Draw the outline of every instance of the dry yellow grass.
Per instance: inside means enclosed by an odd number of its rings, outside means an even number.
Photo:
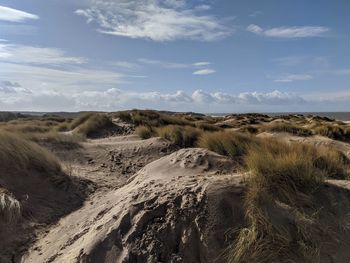
[[[323,183],[325,179],[330,177],[343,178],[347,177],[348,163],[342,155],[329,149],[319,149],[312,146],[300,144],[288,144],[269,139],[250,146],[245,157],[245,165],[250,174],[247,178],[247,190],[245,199],[246,217],[248,226],[240,231],[236,242],[228,254],[228,261],[232,263],[245,262],[318,262],[321,244],[315,237],[314,233],[323,231],[316,218],[317,211],[312,209],[312,195]],[[279,222],[278,217],[284,217],[278,214],[282,209],[277,207],[280,203],[286,206],[291,215],[287,224]],[[295,229],[295,233],[291,234],[291,228]],[[303,208],[308,206],[308,212]]]
[[[276,132],[283,132],[290,133],[294,135],[301,136],[310,136],[312,135],[312,131],[306,128],[293,124],[281,122],[282,123],[274,123],[261,126],[261,131]]]
[[[3,223],[15,223],[21,216],[21,206],[19,201],[17,200],[11,195],[3,189],[0,188],[0,222]]]
[[[242,157],[246,154],[248,147],[252,144],[258,143],[256,137],[250,136],[251,135],[235,132],[223,131],[221,132],[212,132],[214,133],[207,132],[202,134],[199,139],[197,144],[199,147],[208,149],[222,155],[228,156],[235,159],[235,160],[240,161]]]
[[[14,174],[18,173],[22,174],[26,174],[32,169],[38,170],[47,173],[47,174],[60,172],[61,168],[59,163],[55,156],[48,151],[34,143],[28,141],[20,137],[22,136],[7,133],[9,132],[0,131],[0,164],[1,162],[0,172],[3,173],[9,171]]]
[[[143,126],[138,126],[135,131],[140,137],[140,138],[144,139],[148,139],[148,138],[152,137],[152,132],[151,128],[141,125]]]
[[[156,132],[158,136],[168,140],[181,147],[192,147],[196,144],[199,137],[202,132],[201,130],[189,126],[167,125],[169,126],[160,127],[156,129]]]
[[[100,132],[104,129],[109,127],[113,124],[112,123],[111,119],[105,114],[99,114],[96,113],[89,115],[89,117],[77,127],[77,132],[87,137],[90,137],[95,134]]]

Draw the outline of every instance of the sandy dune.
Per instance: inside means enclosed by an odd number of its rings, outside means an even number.
[[[234,168],[232,162],[223,157],[203,149],[184,149],[149,164],[132,177],[128,183],[122,187],[102,195],[97,194],[80,209],[65,217],[45,235],[41,237],[21,262],[210,262],[219,257],[228,243],[225,239],[225,231],[231,228],[238,227],[243,220],[242,202],[239,202],[242,194],[241,177],[236,174],[231,174]]]

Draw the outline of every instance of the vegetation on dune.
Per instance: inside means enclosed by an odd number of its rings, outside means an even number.
[[[176,145],[182,147],[192,147],[196,145],[198,139],[202,132],[201,130],[190,126],[189,126],[167,125],[169,126],[160,127],[156,129],[156,134],[160,137],[161,137],[170,141]]]
[[[49,174],[56,173],[61,171],[61,167],[58,161],[55,156],[48,151],[36,144],[26,140],[17,135],[11,134],[0,130],[0,164],[1,162],[0,172],[2,173],[11,171],[11,173],[16,174],[26,174],[32,170],[34,170]]]
[[[288,123],[281,122],[277,123],[274,123],[265,125],[261,127],[262,132],[263,131],[272,132],[284,132],[299,136],[310,136],[313,134],[311,130],[295,125]]]
[[[95,113],[91,115],[90,114],[88,118],[77,127],[77,132],[87,137],[91,137],[100,132],[104,129],[111,127],[113,124],[110,118],[105,114],[99,114]]]
[[[222,131],[223,132],[204,133],[200,136],[197,145],[202,148],[206,148],[207,149],[215,152],[219,154],[233,158],[236,160],[240,160],[246,153],[250,145],[257,143],[257,139],[255,137],[245,134],[236,132]]]
[[[173,115],[165,114],[159,112],[148,110],[144,110],[146,111],[133,111],[129,114],[131,114],[132,122],[136,125],[145,125],[153,127],[157,127],[169,125],[182,125],[180,126],[188,125],[192,126],[193,124],[192,122],[181,117]]]
[[[205,122],[201,121],[200,122],[196,122],[195,125],[198,128],[205,131],[212,131],[210,132],[216,131],[220,131],[223,129],[219,127],[210,123]]]
[[[237,241],[231,249],[228,255],[228,262],[314,262],[319,257],[320,241],[315,239],[313,233],[323,233],[323,228],[315,216],[317,212],[313,207],[312,195],[323,183],[326,178],[348,178],[349,163],[345,156],[332,150],[301,144],[288,144],[270,139],[251,144],[244,158],[245,167],[249,173],[247,180],[247,190],[245,198],[246,218],[249,226],[240,230]],[[292,211],[289,220],[290,228],[286,229],[284,225],[279,225],[278,220],[284,217],[282,206],[288,207],[288,211]]]
[[[325,123],[317,123],[311,126],[315,134],[318,134],[332,139],[346,141],[350,141],[350,127],[346,125],[342,125]]]
[[[63,147],[66,149],[73,149],[78,148],[80,147],[80,143],[84,141],[85,137],[82,135],[78,133],[67,134],[61,133],[54,131],[49,131],[51,132],[43,133],[33,133],[23,134],[23,138],[25,138],[31,141],[36,142],[40,144],[44,144],[47,143],[51,145],[55,145],[57,147]]]
[[[3,223],[14,223],[20,218],[21,214],[21,207],[20,202],[4,189],[0,189],[0,222]]]
[[[84,123],[93,116],[97,114],[95,113],[87,113],[79,117],[74,119],[71,123],[70,126],[70,130],[73,130]]]
[[[152,137],[152,131],[150,127],[144,126],[138,126],[135,131],[138,136],[139,134],[140,138],[144,139],[148,139],[148,138]]]

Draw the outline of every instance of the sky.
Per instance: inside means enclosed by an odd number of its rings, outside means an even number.
[[[206,113],[259,112],[350,111],[350,0],[196,0],[52,0],[48,1],[32,0],[0,0],[0,111],[78,111],[85,110],[112,111],[136,108],[181,111],[193,111]]]

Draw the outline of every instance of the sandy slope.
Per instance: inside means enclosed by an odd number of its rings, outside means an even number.
[[[225,240],[225,231],[238,227],[243,220],[243,211],[241,205],[242,188],[240,175],[231,174],[234,168],[232,162],[225,158],[203,149],[184,149],[149,164],[140,171],[124,186],[103,195],[97,195],[80,209],[65,217],[33,246],[21,262],[213,262],[228,244]]]

